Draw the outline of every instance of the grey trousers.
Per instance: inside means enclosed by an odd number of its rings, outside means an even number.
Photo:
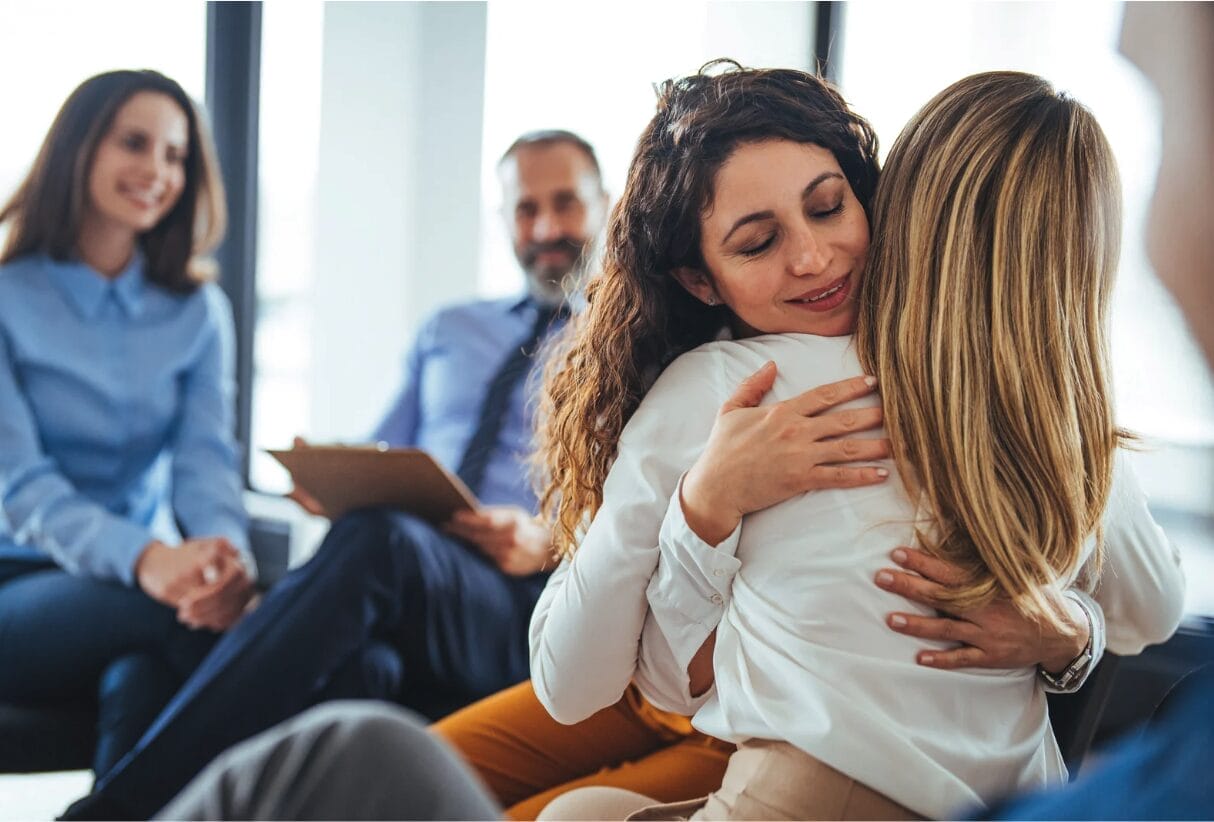
[[[262,820],[501,819],[501,812],[479,781],[448,747],[432,736],[414,715],[395,706],[373,702],[327,702],[225,751],[155,817],[168,820]]]

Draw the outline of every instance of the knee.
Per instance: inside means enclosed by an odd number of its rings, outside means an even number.
[[[541,810],[536,819],[542,822],[549,820],[602,820],[625,819],[632,814],[656,803],[654,799],[627,789],[604,786],[590,786],[575,789],[556,797]]]
[[[165,702],[177,687],[178,679],[170,667],[158,657],[148,653],[134,652],[119,657],[107,665],[98,681],[98,700],[103,712],[108,708],[115,707],[122,711],[123,706]]]
[[[392,701],[398,697],[404,680],[404,664],[399,651],[393,645],[373,640],[340,667],[321,690],[319,701],[366,699]]]
[[[299,717],[297,730],[310,730],[316,741],[327,740],[328,744],[341,751],[343,760],[348,761],[361,759],[369,762],[388,761],[407,761],[421,750],[435,745],[419,716],[398,706],[381,702],[358,700],[354,701],[331,701],[312,709]]]
[[[310,564],[320,566],[339,566],[363,574],[389,575],[408,574],[429,563],[424,555],[434,549],[436,533],[434,526],[415,516],[382,508],[370,508],[353,512],[344,516],[335,523]]]

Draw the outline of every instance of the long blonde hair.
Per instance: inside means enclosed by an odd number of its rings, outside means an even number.
[[[1111,149],[1091,113],[1035,75],[993,71],[965,78],[941,92],[910,121],[890,151],[875,201],[867,273],[860,292],[856,342],[863,368],[880,379],[886,425],[898,467],[912,497],[923,501],[935,527],[919,529],[927,550],[965,569],[965,584],[945,596],[958,609],[984,604],[1002,591],[1023,614],[1061,626],[1041,588],[1077,572],[1085,540],[1097,530],[1110,488],[1115,449],[1126,435],[1115,427],[1111,405],[1106,334],[1107,313],[1120,242],[1120,185]]]

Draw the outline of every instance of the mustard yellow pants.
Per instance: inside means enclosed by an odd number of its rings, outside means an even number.
[[[532,820],[555,797],[579,787],[598,786],[622,788],[651,797],[660,802],[677,802],[707,795],[720,787],[733,746],[688,729],[682,732],[657,725],[636,692],[629,693],[622,701],[575,725],[565,726],[552,719],[537,699],[528,681],[489,697],[438,722],[432,729],[460,752],[481,777],[512,819]]]

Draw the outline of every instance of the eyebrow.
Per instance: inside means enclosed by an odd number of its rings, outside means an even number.
[[[726,243],[735,231],[747,224],[773,218],[775,213],[770,210],[748,214],[740,218],[734,223],[721,241],[722,246]],[[805,188],[802,193],[802,199],[807,197],[822,183],[830,178],[844,179],[841,173],[833,171],[827,171],[812,180]]]

